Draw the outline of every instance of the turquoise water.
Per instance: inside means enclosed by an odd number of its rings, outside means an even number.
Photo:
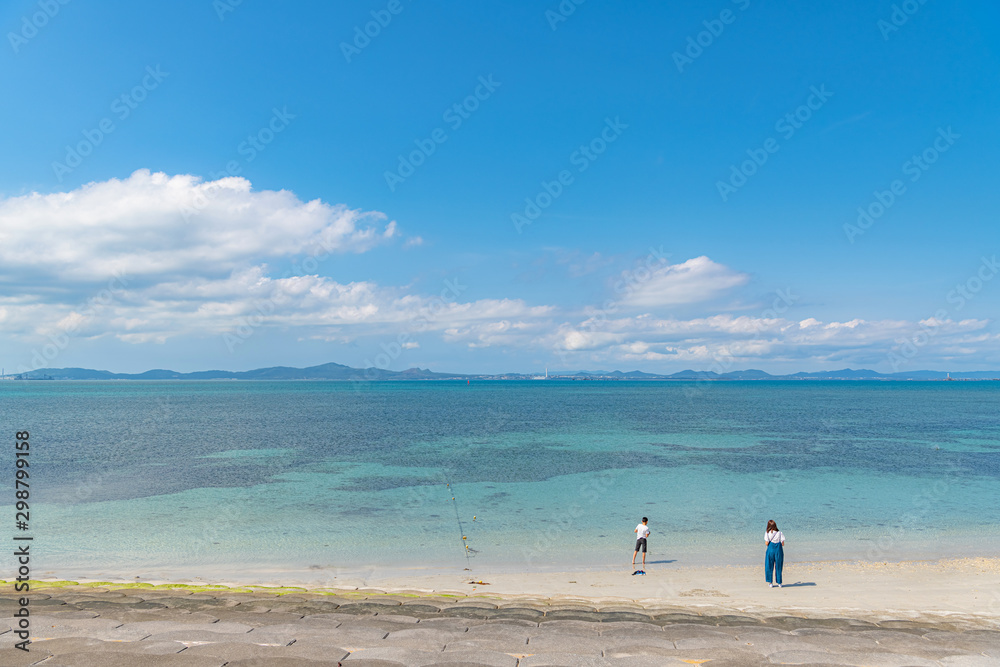
[[[36,573],[68,577],[262,580],[280,575],[322,584],[346,573],[393,574],[401,570],[440,571],[550,570],[627,565],[634,544],[632,530],[642,515],[650,517],[650,559],[684,565],[758,563],[765,521],[773,517],[788,537],[786,558],[891,560],[993,554],[1000,545],[1000,383],[757,382],[483,382],[479,383],[167,382],[0,382],[0,423],[8,432],[31,431],[32,528]],[[4,478],[4,498],[12,498],[12,472]]]

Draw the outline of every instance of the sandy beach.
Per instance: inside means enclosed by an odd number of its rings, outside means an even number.
[[[811,562],[786,568],[784,588],[768,588],[756,568],[671,568],[669,564],[649,565],[645,577],[621,571],[471,575],[467,572],[379,581],[344,581],[333,588],[284,587],[195,582],[33,582],[29,652],[19,651],[13,614],[19,604],[10,581],[0,589],[0,603],[8,609],[8,626],[0,637],[0,665],[347,665],[381,667],[404,665],[667,665],[677,664],[748,665],[768,664],[839,665],[1000,665],[1000,559],[962,559],[939,561],[888,563]]]
[[[385,580],[379,588],[396,591],[415,590],[424,593],[480,594],[505,596],[528,595],[562,599],[625,600],[651,605],[663,602],[688,606],[758,612],[789,610],[854,614],[967,615],[971,617],[1000,618],[1000,559],[975,558],[891,563],[841,562],[798,563],[784,569],[784,587],[772,589],[764,582],[763,567],[673,567],[669,564],[647,565],[644,576],[632,576],[627,564],[619,571],[596,571],[553,573],[502,573],[481,576],[475,572],[469,580],[486,581],[489,585],[468,584],[463,576],[441,575]]]

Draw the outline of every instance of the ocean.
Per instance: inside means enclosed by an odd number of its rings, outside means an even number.
[[[14,460],[14,432],[29,430],[33,576],[123,580],[184,579],[325,584],[359,573],[371,580],[412,572],[558,571],[629,566],[638,520],[649,516],[649,561],[662,567],[759,563],[765,522],[773,517],[787,537],[786,562],[847,559],[884,561],[994,555],[1000,543],[1000,382],[731,382],[529,381],[439,382],[38,381],[0,383],[0,423],[9,435],[8,459]],[[2,481],[14,534],[12,463]]]

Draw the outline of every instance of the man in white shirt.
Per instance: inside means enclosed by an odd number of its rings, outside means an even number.
[[[635,528],[634,532],[637,536],[637,540],[634,555],[633,553],[632,564],[634,568],[636,558],[641,548],[642,554],[642,566],[644,570],[647,547],[647,538],[650,532],[650,531],[647,525],[648,521],[648,517],[643,517],[641,523]]]

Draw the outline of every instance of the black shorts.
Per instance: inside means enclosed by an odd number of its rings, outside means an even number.
[[[638,538],[636,544],[635,551],[637,552],[641,551],[646,554],[647,548],[647,538]]]

